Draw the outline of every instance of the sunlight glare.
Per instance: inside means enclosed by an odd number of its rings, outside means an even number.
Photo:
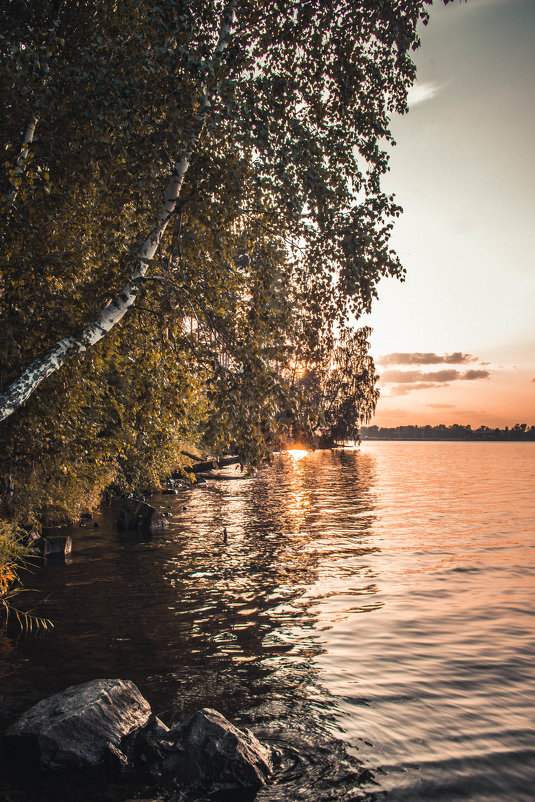
[[[308,453],[308,451],[303,449],[289,449],[288,452],[294,461],[298,461],[304,458]]]

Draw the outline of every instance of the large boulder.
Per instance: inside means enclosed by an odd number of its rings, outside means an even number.
[[[195,792],[217,793],[235,790],[248,790],[255,791],[266,782],[273,769],[271,750],[261,744],[251,732],[239,730],[222,715],[213,709],[205,708],[194,714],[183,723],[169,730],[158,743],[158,758],[154,761],[155,775],[165,780],[174,779],[177,783]]]
[[[269,748],[261,744],[251,732],[239,730],[217,711],[206,708],[197,712],[184,722],[170,729],[152,714],[149,705],[132,682],[112,679],[102,679],[71,687],[36,704],[8,729],[3,738],[3,752],[13,766],[22,766],[26,771],[36,767],[45,770],[92,770],[105,764],[113,768],[142,770],[164,787],[171,786],[191,795],[217,795],[218,799],[246,800],[253,799],[258,789],[266,782],[273,770],[273,755]]]
[[[161,511],[141,500],[126,498],[123,502],[122,507],[117,522],[118,528],[124,530],[133,530],[156,531],[164,528],[168,525],[168,521]]]
[[[38,702],[7,730],[4,737],[4,748],[13,758],[36,764],[43,770],[82,768],[92,768],[105,762],[110,756],[117,759],[122,739],[137,729],[145,726],[151,715],[151,708],[134,683],[117,679],[101,679],[68,688],[62,692]]]

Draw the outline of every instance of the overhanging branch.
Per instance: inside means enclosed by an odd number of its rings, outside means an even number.
[[[192,123],[192,132],[187,146],[181,157],[173,166],[171,177],[165,190],[163,204],[156,224],[139,249],[132,268],[130,277],[114,300],[102,308],[91,322],[85,326],[80,335],[62,338],[36,359],[15,379],[0,397],[0,420],[6,419],[28,399],[44,379],[59,369],[71,355],[88,349],[101,340],[123,317],[138,297],[138,282],[144,278],[158,249],[169,222],[175,211],[186,174],[202,133],[210,111],[212,96],[207,86],[203,84],[198,109]],[[219,38],[214,50],[211,67],[213,72],[227,45],[235,17],[236,0],[229,0],[222,14]],[[27,155],[22,149],[19,160],[22,156],[21,172]],[[33,137],[33,131],[28,131],[26,137]]]

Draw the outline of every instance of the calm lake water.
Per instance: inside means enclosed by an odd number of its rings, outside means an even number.
[[[230,469],[229,479],[155,500],[172,515],[170,528],[150,538],[115,531],[113,510],[96,516],[100,527],[74,529],[72,563],[51,563],[26,581],[41,592],[32,604],[56,623],[51,635],[0,641],[0,727],[5,727],[34,701],[72,684],[103,676],[133,679],[161,717],[169,723],[203,706],[215,707],[236,722],[283,746],[285,765],[275,784],[259,793],[258,800],[386,800],[390,802],[429,800],[512,801],[535,800],[535,443],[365,442],[359,450],[280,454],[252,480]],[[372,770],[374,779],[359,785],[359,763]],[[65,790],[55,798],[70,798]]]

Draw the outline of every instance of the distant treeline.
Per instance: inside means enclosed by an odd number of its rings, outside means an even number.
[[[484,440],[493,441],[535,441],[535,426],[529,426],[524,423],[517,423],[511,429],[507,426],[503,429],[484,426],[474,429],[469,425],[462,425],[456,424],[449,426],[442,424],[435,426],[428,425],[424,426],[408,425],[389,428],[374,426],[361,427],[361,439],[400,440],[467,440],[480,441]]]

